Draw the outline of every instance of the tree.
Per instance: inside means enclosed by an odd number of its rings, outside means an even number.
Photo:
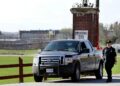
[[[101,23],[99,25],[99,40],[100,44],[104,45],[102,44],[104,44],[106,40],[106,36],[107,30],[105,26]]]
[[[113,24],[111,24],[109,29],[112,30],[113,30],[114,36],[112,38],[113,41],[117,43],[120,43],[120,23],[116,22]]]

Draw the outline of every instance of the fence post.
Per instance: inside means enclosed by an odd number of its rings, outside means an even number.
[[[19,83],[23,83],[24,82],[23,77],[24,79],[23,74],[23,61],[21,57],[19,57]]]

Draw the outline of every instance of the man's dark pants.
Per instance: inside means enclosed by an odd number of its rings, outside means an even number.
[[[107,62],[105,64],[105,68],[107,73],[108,79],[108,81],[112,81],[112,68],[114,64],[115,63]]]

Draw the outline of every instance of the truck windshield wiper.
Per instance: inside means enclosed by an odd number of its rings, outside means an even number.
[[[67,51],[69,50],[63,49],[58,49],[55,51]]]
[[[52,50],[43,50],[46,51],[54,51]]]
[[[43,50],[46,51],[60,51],[58,50]]]

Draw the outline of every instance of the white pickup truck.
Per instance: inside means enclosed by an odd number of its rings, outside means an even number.
[[[44,76],[51,77],[60,77],[67,78],[71,77],[71,80],[74,81],[79,81],[81,73],[82,74],[91,74],[96,76],[96,79],[102,79],[103,75],[103,66],[104,60],[101,55],[97,54],[92,45],[89,41],[90,40],[79,40],[71,39],[69,40],[58,40],[52,41],[46,46],[44,50],[35,57],[34,56],[33,63],[33,70],[34,78],[36,82],[40,82],[42,81]]]

